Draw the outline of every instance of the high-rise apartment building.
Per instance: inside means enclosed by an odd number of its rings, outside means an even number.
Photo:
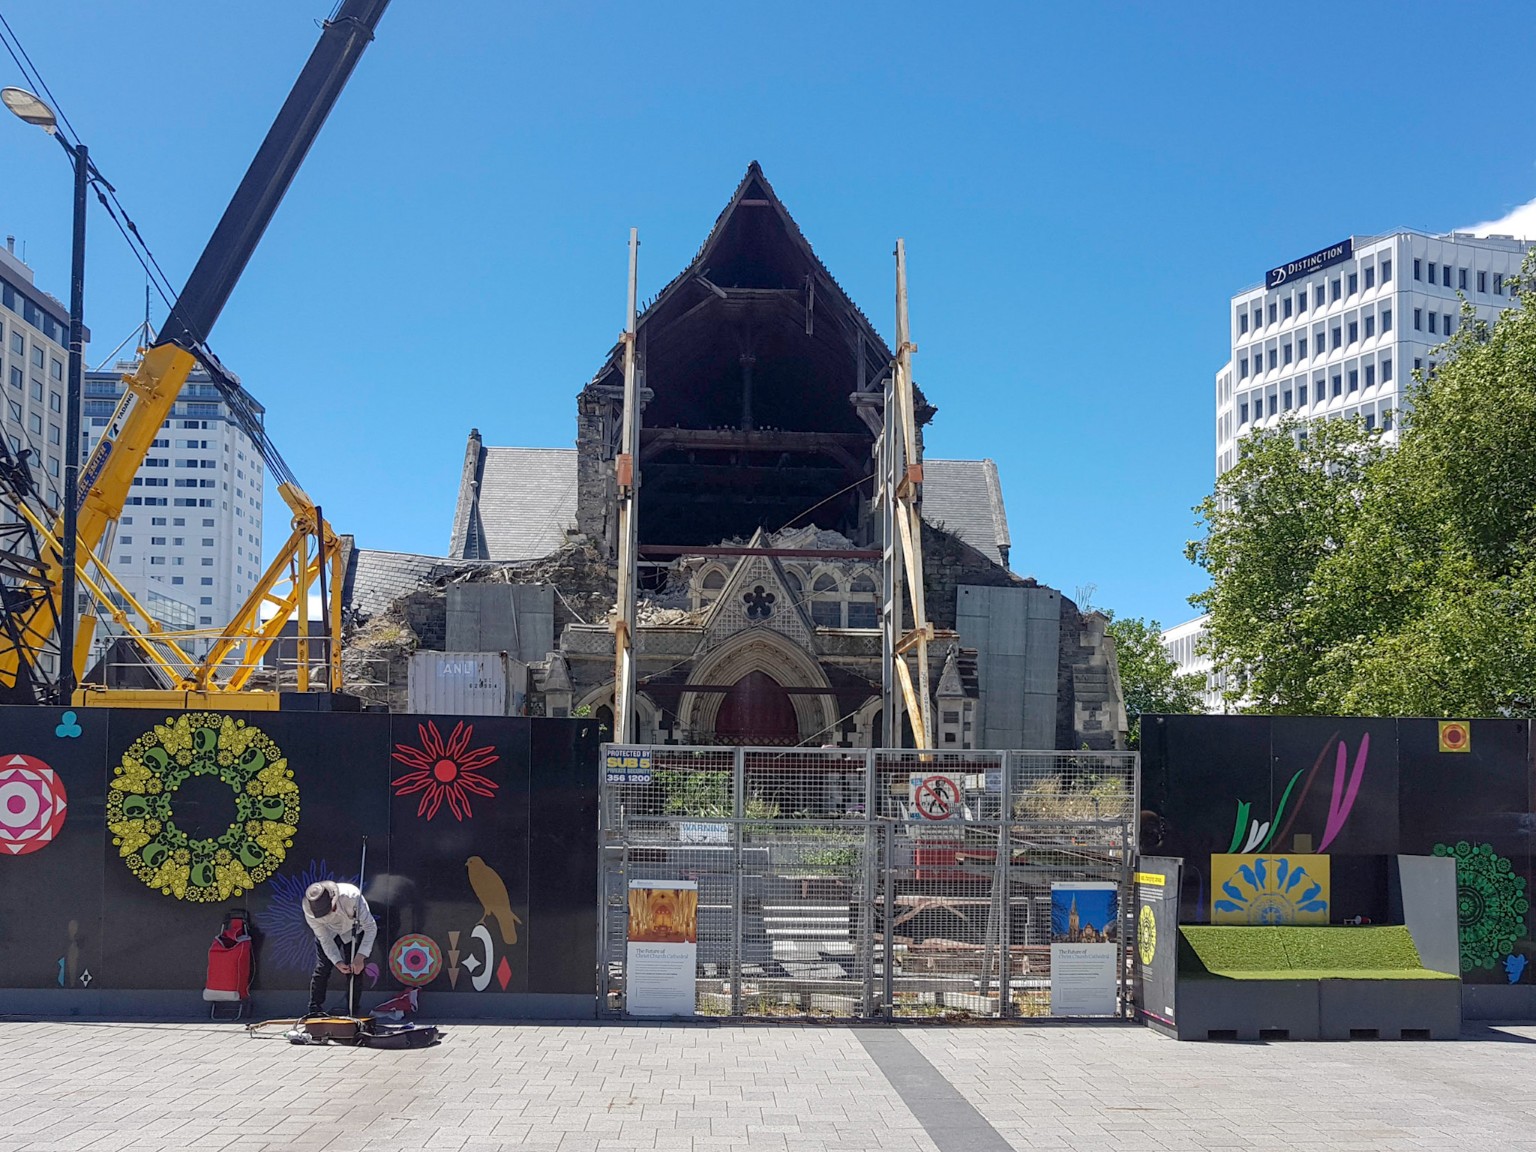
[[[114,573],[135,596],[154,601],[144,606],[174,626],[209,628],[226,624],[252,590],[262,570],[262,514],[264,469],[259,453],[234,418],[218,387],[203,370],[193,371],[137,474],[112,541],[110,564]],[[83,460],[105,432],[134,363],[124,361],[113,370],[85,373]]]
[[[68,310],[59,300],[35,287],[33,271],[15,255],[13,238],[0,251],[0,365],[0,391],[5,395],[0,410],[0,427],[14,453],[30,448],[29,465],[40,492],[56,508],[63,485],[66,373],[68,350]]]
[[[1414,370],[1433,371],[1438,349],[1460,326],[1463,299],[1474,307],[1477,320],[1491,323],[1512,301],[1507,281],[1519,271],[1530,244],[1512,237],[1403,231],[1377,237],[1352,237],[1268,271],[1264,283],[1233,295],[1229,311],[1232,356],[1216,377],[1216,475],[1236,464],[1238,440],[1254,429],[1270,426],[1289,416],[1305,419],[1356,417],[1394,438]]]

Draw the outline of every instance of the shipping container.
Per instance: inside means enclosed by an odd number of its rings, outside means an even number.
[[[411,712],[457,715],[525,715],[528,682],[528,664],[510,658],[506,652],[455,652],[419,651],[411,656],[408,669],[408,707]]]

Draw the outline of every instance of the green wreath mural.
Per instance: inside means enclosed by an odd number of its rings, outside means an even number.
[[[219,901],[242,895],[271,876],[282,863],[298,826],[300,793],[282,752],[265,733],[245,721],[216,713],[185,713],[158,724],[131,744],[116,769],[107,800],[107,823],[115,845],[131,872],[148,886],[178,899],[196,902]],[[233,790],[236,816],[222,835],[212,838],[191,838],[174,823],[175,792],[195,776],[215,776]]]
[[[1460,841],[1454,845],[1436,844],[1433,851],[1436,856],[1452,857],[1456,868],[1458,913],[1461,969],[1465,972],[1478,968],[1493,970],[1502,957],[1511,953],[1517,941],[1526,937],[1526,914],[1530,907],[1526,894],[1526,880],[1515,874],[1510,860],[1494,852],[1491,845]]]

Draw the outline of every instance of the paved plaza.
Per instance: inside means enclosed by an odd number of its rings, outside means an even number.
[[[248,1039],[237,1025],[0,1021],[0,1150],[242,1150],[480,1152],[508,1148],[574,1152],[631,1149],[925,1150],[979,1152],[1010,1149],[1336,1149],[1536,1148],[1536,1026],[1477,1030],[1458,1043],[1181,1044],[1129,1025],[844,1027],[783,1024],[650,1026],[592,1023],[452,1026],[443,1045],[420,1051],[388,1052]]]

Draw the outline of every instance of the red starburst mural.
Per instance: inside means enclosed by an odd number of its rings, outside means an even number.
[[[422,793],[417,814],[430,821],[437,813],[445,799],[456,819],[460,821],[473,816],[470,795],[491,798],[500,786],[482,772],[500,759],[491,746],[469,749],[474,726],[460,721],[445,742],[435,723],[430,721],[418,727],[420,747],[396,743],[392,758],[410,767],[411,771],[391,781],[395,796]]]

